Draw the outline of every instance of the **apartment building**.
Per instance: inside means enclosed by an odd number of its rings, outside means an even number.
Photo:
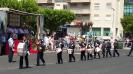
[[[124,14],[125,16],[129,15],[133,15],[133,0],[125,0],[124,5]]]
[[[87,23],[92,22],[93,24],[91,31],[94,36],[101,37],[105,39],[108,39],[112,37],[115,38],[121,38],[123,35],[123,28],[120,22],[122,22],[119,20],[123,17],[124,5],[124,0],[38,0],[39,5],[47,7],[49,7],[48,5],[51,5],[51,8],[56,9],[68,9],[75,13],[76,15],[76,19],[70,24],[73,25],[77,25],[76,22],[82,22],[83,25]],[[77,33],[81,31],[81,28],[77,27],[70,27],[72,28],[68,28],[69,33],[70,32],[73,32]],[[88,32],[83,33],[85,34]],[[49,3],[50,1],[50,4]]]

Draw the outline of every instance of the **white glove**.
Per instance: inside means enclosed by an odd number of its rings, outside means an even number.
[[[27,52],[29,56],[30,54],[29,50],[28,52]]]

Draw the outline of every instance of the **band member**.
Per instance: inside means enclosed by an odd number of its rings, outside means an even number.
[[[97,45],[95,48],[95,59],[98,54],[98,59],[100,59],[100,53],[101,49],[100,45]]]
[[[28,55],[30,55],[29,50],[29,41],[27,40],[25,35],[21,38],[23,39],[19,42],[24,43],[24,46],[22,51],[23,51],[22,55],[20,55],[19,68],[19,69],[23,69],[24,68],[23,65],[23,58],[25,58],[26,68],[30,68],[29,65]]]
[[[81,61],[85,60],[84,61],[86,60],[86,56],[85,51],[86,53],[86,47],[85,49],[86,45],[84,42],[81,42],[80,46],[80,50],[81,54],[80,57]]]
[[[115,38],[115,41],[113,45],[114,45],[113,56],[114,58],[115,56],[116,53],[118,57],[120,55],[117,49],[118,49],[118,42]]]
[[[43,54],[45,48],[43,48],[43,42],[42,41],[37,39],[36,43],[38,52],[37,53],[37,66],[40,66],[40,59],[42,61],[43,65],[45,65],[45,61],[43,57],[44,56],[44,52]]]
[[[96,58],[97,53],[99,55],[96,50],[97,46],[98,48],[100,44],[100,42],[97,38],[96,36],[94,43],[94,58]]]
[[[64,46],[62,42],[58,42],[60,43],[57,43],[56,48],[57,56],[57,60],[58,64],[63,64],[62,54],[63,48]]]
[[[93,49],[91,45],[89,43],[86,47],[87,53],[87,59],[90,60],[91,59],[92,61],[93,58],[93,54],[92,56],[93,50]]]
[[[75,59],[74,52],[75,46],[74,42],[73,42],[69,43],[68,53],[69,55],[69,62],[72,62],[72,58],[75,63]]]
[[[130,56],[133,50],[133,38],[131,41],[131,48],[128,55],[126,56]]]
[[[111,50],[111,43],[109,39],[108,42],[106,44],[106,56],[107,58],[109,53],[110,57],[112,57]]]
[[[105,57],[106,49],[106,45],[105,41],[103,41],[101,49],[102,49],[102,53],[104,59]]]

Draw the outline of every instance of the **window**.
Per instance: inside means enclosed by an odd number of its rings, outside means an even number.
[[[100,4],[98,3],[94,3],[94,10],[99,10],[100,8]]]
[[[55,0],[55,2],[65,2],[65,0]]]
[[[60,4],[56,4],[56,6],[60,6]]]
[[[103,35],[106,36],[110,36],[110,28],[104,28],[104,30]]]
[[[92,28],[92,30],[94,34],[94,36],[101,36],[101,28]]]
[[[104,20],[112,20],[111,14],[106,14],[105,18],[107,18]]]
[[[94,14],[94,17],[99,17],[99,14]]]
[[[112,8],[112,4],[109,2],[110,3],[106,3],[106,5],[107,9],[111,9]]]
[[[111,17],[111,15],[109,14],[107,14],[106,17]]]
[[[99,20],[99,14],[94,14],[94,20]]]
[[[133,3],[133,0],[129,0],[130,3]]]
[[[67,9],[68,8],[67,5],[63,5],[63,9]]]
[[[124,15],[129,15],[133,14],[133,5],[131,4],[125,4],[124,9]]]
[[[98,3],[94,3],[94,5],[99,5],[97,6],[101,5]]]

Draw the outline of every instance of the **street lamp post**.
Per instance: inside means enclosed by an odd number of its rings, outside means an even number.
[[[111,32],[112,30],[112,36],[114,40],[116,38],[115,33],[115,9],[113,8],[111,8],[113,12],[112,15],[112,28]]]

